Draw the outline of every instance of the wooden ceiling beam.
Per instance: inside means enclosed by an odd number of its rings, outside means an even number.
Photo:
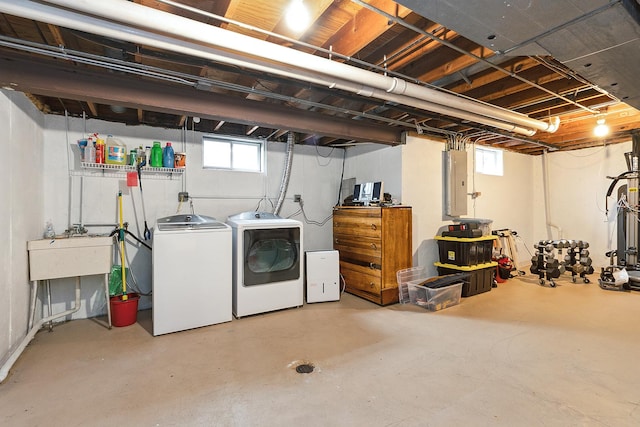
[[[93,102],[88,102],[86,103],[89,110],[93,117],[99,117],[98,110],[96,104]]]
[[[344,55],[350,56],[354,55],[375,40],[389,28],[390,24],[387,18],[366,8],[362,8],[353,18],[321,46],[328,49],[331,46],[333,50]],[[411,13],[411,10],[402,6],[399,7],[394,1],[388,0],[373,0],[368,3],[375,7],[400,18],[404,18]]]
[[[473,89],[477,89],[503,79],[506,77],[505,72],[497,70],[493,68],[489,68],[474,74],[468,74],[467,69],[458,70],[470,83],[461,78],[457,83],[447,85],[446,89],[459,93],[464,93]],[[517,74],[539,65],[538,63],[529,58],[516,57],[497,65],[510,73]]]

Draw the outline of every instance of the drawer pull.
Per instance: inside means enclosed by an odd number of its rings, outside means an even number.
[[[377,228],[378,227],[374,224],[371,224],[371,228],[372,230],[376,230]]]
[[[370,245],[372,249],[377,249],[377,245],[375,243],[371,243],[371,245]]]
[[[374,287],[375,289],[375,284],[374,282],[370,282],[369,285],[369,287],[373,289]]]
[[[335,239],[335,243],[338,244],[339,242],[339,240],[337,239]]]

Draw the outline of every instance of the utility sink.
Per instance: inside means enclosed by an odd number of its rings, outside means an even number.
[[[106,236],[85,236],[69,237],[65,236],[60,238],[35,240],[27,242],[27,247],[29,254],[30,281],[90,275],[103,274],[109,273],[111,269],[113,238]]]

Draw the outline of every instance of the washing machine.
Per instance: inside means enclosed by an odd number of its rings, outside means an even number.
[[[228,217],[227,223],[232,227],[233,243],[233,285],[232,289],[233,313],[238,318],[249,315],[302,306],[304,295],[303,224],[296,220],[283,218],[269,212],[245,212]]]
[[[194,215],[176,215],[158,219],[153,231],[152,272],[152,312],[154,336],[226,322],[232,320],[232,229],[226,224],[208,216]]]

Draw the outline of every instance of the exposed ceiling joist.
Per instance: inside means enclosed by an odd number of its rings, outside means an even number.
[[[170,86],[148,81],[133,81],[120,76],[111,76],[107,80],[104,73],[93,72],[72,67],[54,66],[43,61],[23,60],[19,56],[8,60],[6,56],[0,59],[0,86],[6,86],[25,92],[33,92],[55,97],[72,95],[74,99],[111,105],[120,105],[132,108],[142,107],[149,110],[172,114],[196,116],[218,120],[231,121],[248,125],[256,125],[305,133],[317,133],[338,138],[353,139],[391,145],[401,144],[402,129],[378,125],[373,125],[338,117],[327,118],[321,114],[273,104],[267,109],[262,102],[222,96],[189,88]]]

